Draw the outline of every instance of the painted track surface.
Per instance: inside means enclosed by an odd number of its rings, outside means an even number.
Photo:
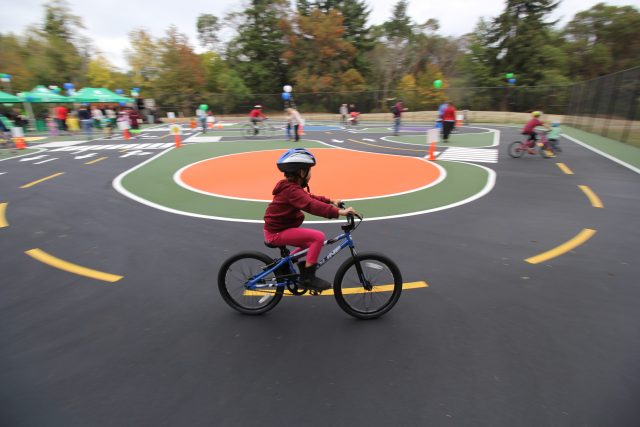
[[[548,161],[534,156],[516,160],[506,157],[505,144],[518,136],[516,130],[503,128],[498,163],[488,165],[497,171],[496,187],[486,196],[457,208],[423,215],[364,223],[354,236],[360,250],[385,252],[399,263],[405,281],[426,280],[430,288],[405,292],[395,310],[376,322],[361,322],[348,318],[330,298],[289,298],[265,317],[253,318],[235,314],[221,301],[214,284],[217,268],[227,256],[241,250],[262,250],[260,224],[225,222],[175,215],[139,204],[112,189],[113,178],[152,156],[117,150],[84,151],[47,153],[47,157],[22,162],[18,159],[0,162],[1,203],[6,202],[6,227],[0,228],[0,385],[0,425],[94,426],[223,425],[466,425],[483,426],[600,425],[635,426],[640,415],[637,403],[640,387],[637,373],[640,353],[638,265],[640,190],[637,175],[566,140],[561,158]],[[101,282],[43,265],[23,253],[36,247],[77,264],[125,277],[116,283]],[[364,141],[355,134],[307,135],[338,147],[423,157],[425,152],[398,151],[407,146],[383,140]],[[571,252],[536,266],[523,261],[569,240],[585,227],[597,230],[597,235]],[[587,185],[601,198],[604,208],[594,208],[577,185]],[[337,224],[317,224],[327,235],[338,232]],[[62,172],[59,176],[25,189],[20,186]],[[330,278],[340,262],[328,265],[323,277]],[[574,175],[566,175],[555,163],[568,164]],[[152,143],[171,142],[169,137],[148,140]]]

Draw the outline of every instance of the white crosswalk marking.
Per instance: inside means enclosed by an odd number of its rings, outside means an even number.
[[[73,146],[66,147],[56,148],[50,151],[63,151],[76,152],[81,153],[85,151],[106,150],[112,150],[125,149],[129,150],[134,149],[165,149],[171,147],[175,145],[174,143],[141,143],[137,144],[126,144],[104,145]]]
[[[469,162],[492,163],[498,163],[498,149],[482,148],[448,147],[444,153],[438,156],[438,160],[466,161]]]

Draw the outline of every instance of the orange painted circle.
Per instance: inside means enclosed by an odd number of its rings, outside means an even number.
[[[432,184],[440,177],[441,170],[433,164],[418,158],[397,156],[337,149],[313,149],[318,165],[312,169],[310,188],[314,194],[348,200],[378,197],[410,191]],[[221,196],[270,201],[272,197],[272,190],[276,182],[283,178],[283,174],[276,168],[276,161],[286,150],[273,150],[243,153],[209,159],[187,167],[180,173],[180,178],[184,184],[196,190]]]

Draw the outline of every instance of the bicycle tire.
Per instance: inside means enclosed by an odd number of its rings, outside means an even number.
[[[265,267],[273,262],[272,258],[262,252],[241,252],[227,259],[222,265],[218,273],[218,287],[223,300],[232,308],[244,314],[253,315],[260,315],[274,308],[283,297],[284,287],[278,287],[252,291],[246,289],[245,284],[249,279],[262,271]],[[272,274],[267,279],[272,279],[276,276]],[[233,278],[235,283],[230,283]],[[228,289],[231,284],[233,289]],[[235,273],[232,277],[229,273]]]
[[[243,136],[246,137],[251,137],[255,136],[254,133],[255,130],[253,125],[251,124],[245,124],[242,129]]]
[[[360,319],[372,319],[380,317],[392,309],[399,300],[402,290],[402,275],[396,264],[390,259],[384,255],[376,253],[362,253],[345,261],[339,268],[334,279],[334,296],[339,306],[348,314]],[[359,262],[363,269],[364,276],[373,286],[370,290],[366,290],[359,280],[355,262]],[[382,282],[377,284],[378,279]],[[361,302],[360,306],[356,305]]]
[[[524,145],[521,141],[513,141],[508,147],[508,151],[509,155],[513,158],[519,158],[523,155],[525,151],[527,151],[525,146]]]

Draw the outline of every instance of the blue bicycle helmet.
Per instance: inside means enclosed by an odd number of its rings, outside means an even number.
[[[292,148],[283,154],[277,161],[277,166],[280,171],[287,173],[287,172],[291,173],[301,169],[307,169],[316,165],[316,161],[315,157],[311,152],[304,148]]]

